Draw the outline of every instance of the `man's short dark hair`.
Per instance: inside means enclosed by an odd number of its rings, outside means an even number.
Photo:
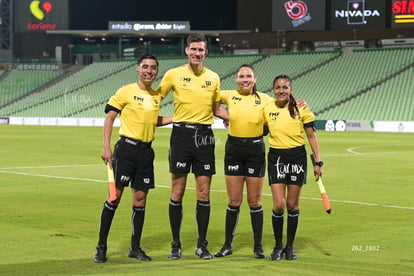
[[[158,68],[159,64],[158,60],[154,55],[150,54],[145,54],[141,56],[138,61],[138,65],[140,65],[143,60],[146,59],[151,59],[156,61],[156,62]]]
[[[206,49],[207,47],[207,40],[205,36],[203,34],[199,33],[191,33],[187,38],[187,47],[189,47],[191,43],[196,42],[204,42]]]

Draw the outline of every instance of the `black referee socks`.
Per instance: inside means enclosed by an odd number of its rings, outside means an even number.
[[[287,240],[286,247],[292,247],[295,237],[298,226],[299,218],[299,210],[295,211],[291,211],[293,212],[288,211],[288,215],[287,234]]]
[[[254,246],[255,248],[263,246],[262,245],[263,225],[263,219],[264,221],[263,214],[263,210],[262,206],[258,206],[260,207],[250,208],[251,223],[253,231],[254,237]]]
[[[240,208],[239,206],[232,206],[228,205],[226,212],[226,216],[225,235],[225,244],[229,246],[231,246],[233,241],[233,238],[235,234],[238,223]]]
[[[98,245],[102,245],[107,246],[107,240],[111,225],[117,206],[114,206],[105,201],[101,213],[101,218],[99,234],[99,238]]]
[[[274,209],[272,212],[272,221],[273,231],[275,239],[276,244],[275,247],[283,248],[283,235],[284,217],[284,213],[275,213]]]
[[[209,225],[210,211],[210,202],[208,201],[203,201],[197,200],[196,211],[196,217],[198,229],[198,238],[197,247],[198,247],[202,246],[204,241],[206,240],[208,225]]]
[[[145,207],[137,207],[133,206],[132,209],[133,210],[132,215],[131,222],[132,226],[131,245],[132,248],[140,247],[140,244],[143,227],[144,223],[145,215]]]
[[[175,201],[171,199],[170,198],[169,209],[169,213],[170,225],[174,242],[180,243],[180,233],[181,225],[183,214],[182,202]]]

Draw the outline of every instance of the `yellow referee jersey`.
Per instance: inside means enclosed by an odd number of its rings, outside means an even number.
[[[279,108],[275,103],[264,106],[264,117],[269,129],[269,145],[271,148],[284,149],[292,148],[305,145],[304,129],[303,125],[311,122],[315,120],[315,116],[309,109],[299,108],[300,117],[298,116],[292,118],[287,107],[283,108]]]
[[[159,87],[162,98],[165,98],[168,94],[170,90],[174,90],[174,109],[173,122],[179,122],[195,124],[211,124],[214,122],[213,117],[213,103],[220,101],[220,97],[219,93],[220,89],[220,78],[216,73],[204,67],[203,71],[199,74],[194,74],[194,72],[188,69],[188,64],[168,70],[161,81]]]
[[[263,124],[264,126],[263,110],[264,106],[275,100],[265,93],[257,92],[257,95],[251,94],[242,94],[237,90],[224,90],[220,92],[221,101],[228,106],[229,116],[229,134],[232,136],[244,138],[249,138],[258,137],[263,135]]]
[[[119,135],[131,138],[145,142],[150,142],[154,140],[154,133],[158,118],[161,101],[161,96],[157,90],[146,91],[139,88],[137,83],[132,83],[122,87],[112,96],[107,104],[121,111]]]

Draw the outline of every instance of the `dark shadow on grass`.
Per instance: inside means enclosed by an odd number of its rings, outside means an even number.
[[[323,245],[312,240],[308,239],[302,239],[297,243],[299,244],[298,248],[303,248],[307,247],[316,249],[318,251],[322,254],[326,256],[330,256],[332,255],[331,252],[330,252],[323,247]]]

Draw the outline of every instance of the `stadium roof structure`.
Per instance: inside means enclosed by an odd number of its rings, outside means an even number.
[[[170,37],[181,38],[181,48],[183,51],[186,45],[185,39],[189,34],[194,33],[203,33],[207,38],[211,37],[215,38],[219,38],[223,34],[248,34],[253,32],[249,30],[192,30],[176,32],[169,31],[165,32],[161,31],[135,32],[119,30],[47,30],[45,34],[52,35],[62,35],[72,37],[82,37],[91,39],[96,38],[106,38],[108,37],[117,38],[118,42],[118,54],[121,55],[122,51],[122,43],[123,39],[132,38],[136,37],[137,38],[143,37],[150,38],[159,38],[163,37],[167,38]]]
[[[46,33],[53,35],[65,35],[79,37],[164,37],[185,37],[192,33],[202,33],[206,36],[211,37],[217,37],[223,34],[248,34],[252,32],[251,30],[197,30],[182,32],[138,32],[134,33],[129,31],[123,31],[101,30],[47,30]]]

